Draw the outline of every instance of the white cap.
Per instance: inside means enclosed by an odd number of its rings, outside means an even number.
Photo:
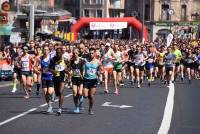
[[[105,47],[106,46],[109,46],[110,48],[111,44],[110,43],[106,43]]]

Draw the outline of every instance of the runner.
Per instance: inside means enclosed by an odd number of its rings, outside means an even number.
[[[47,113],[53,113],[52,102],[54,90],[53,75],[49,70],[49,67],[51,59],[49,52],[49,47],[47,46],[43,46],[43,57],[42,55],[41,60],[40,64],[41,62],[42,78],[42,87],[43,89],[46,102],[48,105]]]
[[[165,65],[166,75],[166,79],[165,84],[167,81],[168,85],[172,83],[173,79],[173,68],[174,62],[176,57],[175,56],[172,52],[172,51],[171,47],[168,47],[167,50],[167,52],[164,59],[165,59]]]
[[[154,67],[155,59],[155,55],[154,51],[153,51],[149,48],[147,56],[146,65],[146,74],[148,78],[148,83],[149,87],[150,85],[153,80],[153,73],[154,69],[155,65]]]
[[[17,82],[18,80],[21,84],[22,81],[21,80],[21,74],[20,65],[18,61],[19,61],[19,57],[20,57],[22,53],[20,48],[16,48],[16,55],[13,55],[13,59],[12,60],[14,65],[13,72],[13,87],[11,92],[14,93],[17,91]]]
[[[64,88],[65,74],[67,66],[66,62],[62,56],[62,50],[61,48],[57,48],[56,50],[56,54],[51,61],[50,66],[50,70],[53,74],[54,89],[56,94],[59,98],[59,107],[57,113],[59,115],[61,115],[62,111],[62,107],[64,99]]]
[[[94,104],[94,97],[96,92],[97,82],[97,72],[99,68],[102,73],[102,66],[100,62],[99,64],[99,61],[95,58],[96,50],[93,48],[91,48],[90,51],[90,58],[85,60],[87,61],[86,62],[84,66],[84,76],[83,89],[84,87],[83,93],[84,97],[88,97],[89,101],[89,105],[88,114],[93,115],[94,113],[92,109]]]
[[[82,108],[83,96],[82,97],[83,91],[83,68],[84,62],[79,56],[79,50],[77,47],[75,50],[74,48],[73,56],[70,62],[70,67],[71,73],[72,79],[71,77],[72,83],[72,87],[74,102],[75,106],[74,113],[80,113],[80,109]]]
[[[19,59],[19,63],[21,66],[21,74],[23,85],[24,90],[26,95],[23,97],[27,99],[31,96],[29,96],[29,92],[31,92],[32,82],[32,75],[33,75],[32,73],[33,69],[32,67],[34,63],[32,58],[28,53],[28,46],[24,45],[22,49],[23,49],[23,53],[21,57]]]
[[[185,65],[188,76],[189,84],[191,84],[191,80],[194,76],[194,71],[195,65],[194,64],[196,60],[196,58],[195,54],[193,54],[191,49],[188,49],[188,51],[185,58],[184,57],[186,64]]]
[[[109,93],[108,86],[108,85],[110,81],[110,77],[112,76],[113,72],[113,61],[112,61],[114,57],[113,48],[112,50],[111,45],[110,43],[106,43],[105,48],[103,52],[102,62],[104,67],[104,80],[105,88],[104,92],[107,93]]]
[[[33,81],[36,85],[37,86],[36,93],[37,97],[39,94],[39,92],[41,80],[41,67],[40,63],[41,53],[41,48],[38,46],[37,45],[35,52],[35,56],[33,58],[34,62],[33,69]]]
[[[114,54],[113,65],[114,65],[113,70],[113,74],[114,80],[115,92],[113,92],[117,95],[119,95],[119,86],[122,82],[122,54],[119,50],[118,44],[115,44],[113,50]]]
[[[141,86],[140,81],[141,75],[141,71],[144,71],[145,57],[144,53],[141,51],[141,47],[139,46],[137,46],[137,51],[134,57],[134,63],[135,67],[134,65],[135,71],[137,86],[137,88],[140,88]]]
[[[161,49],[157,55],[157,59],[158,69],[160,70],[158,70],[161,82],[164,82],[165,72],[165,66],[163,65],[165,65],[164,61],[165,53],[166,53],[164,49],[165,49],[164,46],[161,46]]]
[[[178,75],[179,73],[180,75],[180,63],[182,62],[180,62],[182,58],[182,54],[180,50],[178,48],[176,44],[177,43],[174,43],[173,48],[173,53],[175,56],[176,57],[175,62],[175,66],[173,68],[175,74],[174,75],[174,79],[175,81]]]

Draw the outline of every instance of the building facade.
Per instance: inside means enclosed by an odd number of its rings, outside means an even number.
[[[138,18],[141,22],[143,19],[143,10],[144,12],[144,18],[145,24],[149,29],[149,35],[151,40],[153,40],[158,36],[165,38],[171,31],[175,36],[177,36],[183,38],[195,38],[197,31],[199,23],[200,9],[200,1],[198,0],[144,0],[144,4],[142,0],[127,0],[126,3],[126,8],[125,15],[128,16],[134,16]]]
[[[98,17],[102,18],[103,17],[107,18],[114,17],[124,17],[125,9],[125,0],[81,0],[80,5],[80,17]]]

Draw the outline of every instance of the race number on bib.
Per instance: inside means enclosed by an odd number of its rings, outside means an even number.
[[[28,68],[29,66],[29,62],[27,61],[23,61],[22,64],[23,69],[24,68]]]
[[[56,65],[55,68],[56,71],[64,71],[65,69],[65,67],[61,65]]]
[[[91,68],[87,70],[88,75],[89,74],[93,74],[91,75],[96,74],[96,69],[93,69]]]
[[[76,75],[81,75],[80,70],[78,69],[74,69],[73,71],[73,75],[78,76]]]
[[[43,68],[42,72],[43,70],[43,73],[48,73],[49,71],[49,69],[47,68]]]

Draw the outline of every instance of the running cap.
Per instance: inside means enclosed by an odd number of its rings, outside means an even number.
[[[22,46],[22,48],[23,50],[28,49],[29,49],[28,45],[26,45]]]
[[[104,45],[110,47],[112,45],[110,43],[106,43],[106,45]]]

